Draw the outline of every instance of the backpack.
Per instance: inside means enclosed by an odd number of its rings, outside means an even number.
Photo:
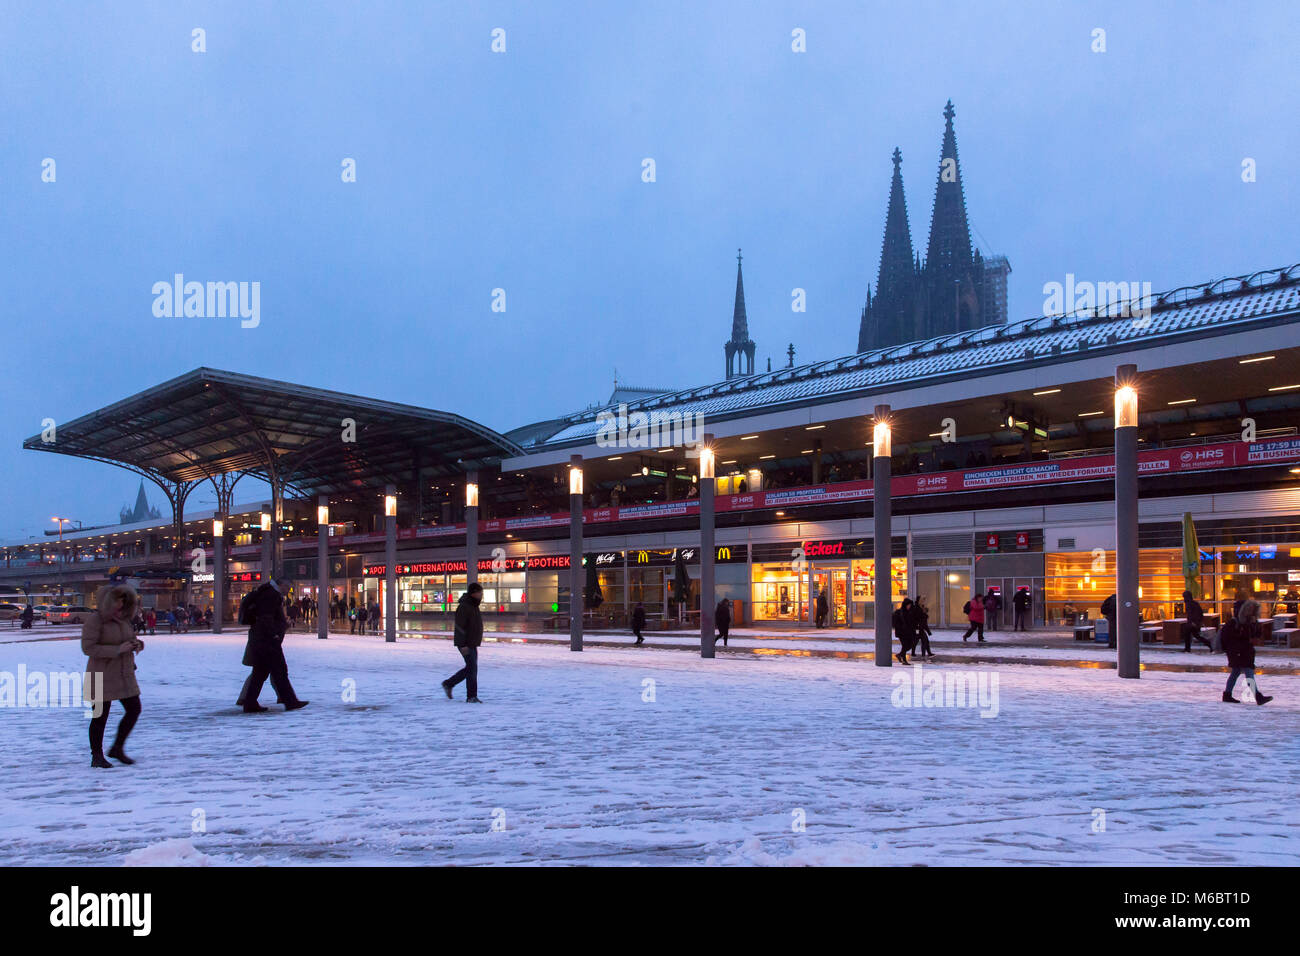
[[[255,620],[255,616],[252,609],[253,601],[253,592],[251,592],[242,599],[238,613],[237,622],[242,625],[247,625],[251,626]]]
[[[963,606],[962,613],[969,616],[971,609],[971,602],[968,600]]]

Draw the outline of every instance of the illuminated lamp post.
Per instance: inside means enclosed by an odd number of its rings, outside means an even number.
[[[1114,427],[1115,465],[1116,594],[1117,670],[1119,678],[1140,678],[1138,534],[1138,467],[1137,463],[1138,395],[1135,387],[1136,365],[1118,366],[1115,377],[1115,404]]]
[[[318,529],[317,552],[317,579],[316,618],[318,639],[327,639],[329,624],[329,580],[328,541],[330,520],[327,494],[319,494],[318,498],[317,515]]]
[[[479,496],[478,475],[477,471],[472,471],[467,474],[465,490],[466,551],[467,559],[467,586],[476,583],[478,579],[478,530]]]
[[[272,580],[273,575],[272,558],[273,560],[272,517],[271,512],[263,510],[260,515],[261,545],[261,558],[262,578],[264,582]]]
[[[714,610],[715,582],[715,456],[711,446],[713,435],[706,433],[699,451],[699,487],[701,536],[700,559],[701,563],[700,600],[701,656],[707,658],[715,658],[715,614]]]
[[[570,651],[579,652],[583,650],[583,570],[582,566],[583,546],[583,476],[581,455],[571,455],[569,472],[570,528]]]
[[[222,517],[215,517],[212,524],[214,560],[213,574],[214,600],[213,633],[222,633],[224,620],[225,584],[225,560],[224,521]]]
[[[875,632],[874,657],[876,666],[891,667],[893,662],[892,647],[892,583],[891,579],[892,531],[891,470],[892,433],[889,421],[890,405],[877,405],[874,410],[873,461],[873,546],[875,591],[874,602]]]
[[[397,577],[396,572],[397,502],[395,485],[387,485],[384,500],[385,528],[385,593],[384,597],[385,635],[386,642],[396,642]]]

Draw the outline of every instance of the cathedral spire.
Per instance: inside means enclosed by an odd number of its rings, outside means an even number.
[[[861,319],[858,350],[862,352],[911,337],[914,326],[914,296],[916,276],[915,256],[912,245],[901,170],[902,154],[897,147],[892,154],[893,168],[885,227],[874,299],[869,288],[867,304]]]
[[[925,265],[927,290],[937,317],[942,317],[935,327],[938,334],[970,328],[978,315],[976,263],[973,254],[953,122],[955,110],[950,99],[944,108],[945,126]]]
[[[743,285],[742,262],[741,251],[738,247],[736,288],[731,339],[723,346],[726,357],[726,378],[754,374],[754,360],[755,344],[749,337]]]
[[[914,258],[901,171],[902,152],[896,147],[892,158],[894,166],[876,290],[877,296],[889,296],[902,287],[909,286],[913,278]]]

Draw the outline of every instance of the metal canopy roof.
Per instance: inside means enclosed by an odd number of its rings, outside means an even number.
[[[25,440],[22,447],[101,461],[130,469],[163,484],[194,482],[242,472],[278,482],[302,495],[329,494],[410,483],[419,473],[437,476],[461,474],[521,452],[517,445],[490,429],[453,414],[207,368],[200,368],[57,427],[54,442],[45,442],[39,434]],[[344,442],[344,418],[355,421],[355,441]]]
[[[1143,346],[1158,347],[1184,337],[1214,335],[1239,328],[1295,321],[1300,312],[1300,264],[1155,295],[1149,316],[1128,319],[1087,313],[1044,317],[945,335],[937,338],[727,381],[627,403],[630,412],[660,410],[686,414],[702,413],[715,420],[875,393],[883,390],[1070,361],[1082,355]],[[530,435],[526,444],[531,452],[589,441],[599,430],[598,414],[609,405],[562,418],[551,436]]]

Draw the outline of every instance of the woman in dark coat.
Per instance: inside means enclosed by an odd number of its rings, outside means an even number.
[[[728,633],[731,620],[731,614],[730,601],[724,598],[718,604],[715,610],[715,622],[719,636],[723,639],[724,646],[727,646],[728,640]]]
[[[909,598],[905,598],[899,608],[894,611],[892,621],[895,637],[899,639],[901,646],[901,651],[894,656],[902,665],[910,665],[907,655],[913,648],[916,642],[915,622],[912,609],[913,601]]]
[[[124,753],[124,745],[141,711],[139,687],[135,675],[135,654],[143,650],[145,644],[136,637],[131,622],[138,600],[134,589],[124,585],[102,587],[97,597],[98,610],[87,617],[83,623],[81,646],[88,659],[83,685],[83,698],[93,705],[96,712],[89,725],[89,740],[92,753],[92,768],[112,768],[103,751],[103,740],[112,700],[120,700],[125,713],[118,726],[114,742],[106,755],[126,765],[135,762]]]
[[[929,641],[932,631],[928,623],[928,610],[924,605],[922,597],[918,595],[912,607],[916,638],[921,644],[921,656],[928,659],[934,658]]]
[[[1243,600],[1240,618],[1234,618],[1225,623],[1221,631],[1222,647],[1227,657],[1231,672],[1222,696],[1223,702],[1241,703],[1231,695],[1238,677],[1244,675],[1254,695],[1257,705],[1262,705],[1272,700],[1271,696],[1261,695],[1255,679],[1255,651],[1251,638],[1254,632],[1255,624],[1250,605],[1254,605],[1253,611],[1257,616],[1258,606],[1253,600],[1247,601]]]

